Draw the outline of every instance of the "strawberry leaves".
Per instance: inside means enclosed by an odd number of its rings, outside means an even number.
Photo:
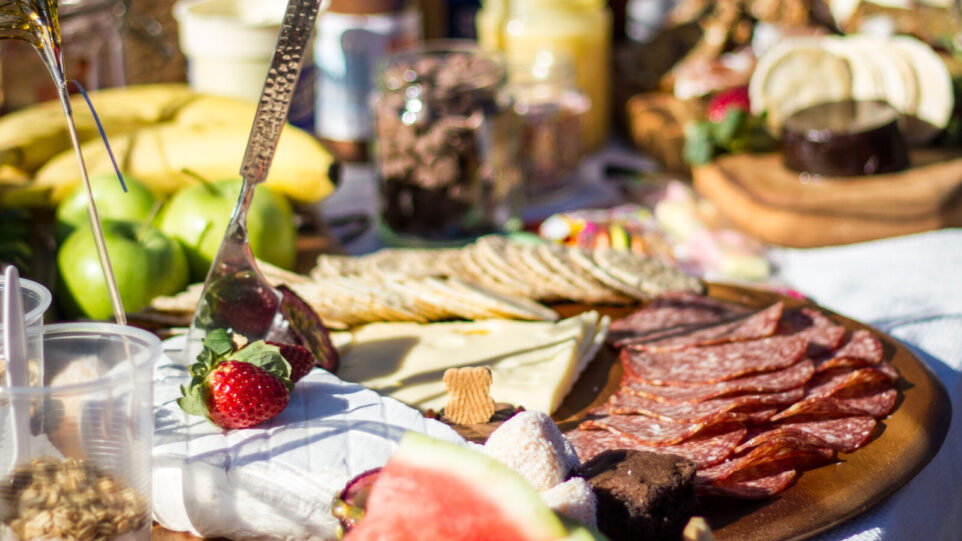
[[[202,351],[198,354],[196,362],[188,368],[192,378],[188,385],[181,387],[182,396],[177,403],[187,414],[203,416],[211,420],[210,411],[211,398],[209,379],[219,366],[228,361],[242,362],[258,367],[278,380],[289,393],[293,387],[291,379],[291,367],[281,354],[279,348],[261,341],[252,342],[240,350],[236,349],[229,333],[222,329],[217,329],[207,334],[204,339]]]
[[[747,87],[742,86],[721,91],[713,96],[707,106],[705,120],[687,124],[685,128],[685,141],[683,149],[683,157],[686,162],[695,166],[707,164],[719,153],[736,153],[772,150],[777,143],[768,130],[764,116],[753,116],[750,112],[750,101]]]
[[[728,110],[720,121],[716,122],[706,120],[689,124],[685,128],[685,141],[683,149],[683,156],[686,162],[694,166],[707,164],[716,155],[722,153],[736,153],[771,150],[776,146],[776,142],[766,127],[764,117],[753,116],[741,109],[732,108]]]
[[[281,355],[279,346],[270,345],[261,340],[249,344],[235,353],[231,358],[235,360],[250,363],[263,369],[274,376],[282,382],[290,392],[293,388],[293,383],[290,378],[291,374],[291,367],[287,360]]]

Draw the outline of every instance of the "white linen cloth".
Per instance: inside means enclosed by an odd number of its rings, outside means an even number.
[[[962,229],[946,229],[937,231],[843,246],[803,250],[776,249],[773,254],[781,281],[827,308],[872,326],[900,341],[928,365],[946,388],[952,402],[952,420],[944,443],[932,461],[904,487],[869,511],[819,536],[819,540],[962,540],[962,380]]]
[[[186,368],[175,364],[170,357],[179,354],[184,342],[182,336],[165,341],[166,354],[154,371],[155,426],[152,475],[154,520],[170,530],[190,532],[203,537],[225,537],[238,540],[270,539],[275,541],[334,540],[337,521],[331,513],[331,501],[351,478],[385,463],[405,431],[414,430],[451,443],[464,444],[464,440],[446,424],[423,417],[417,410],[356,384],[345,382],[328,372],[317,368],[298,382],[284,411],[273,419],[252,428],[224,431],[201,417],[186,415],[176,403],[181,385],[190,382]]]

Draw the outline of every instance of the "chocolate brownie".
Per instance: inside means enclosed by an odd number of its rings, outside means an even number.
[[[613,541],[675,540],[680,539],[683,528],[696,510],[696,499],[694,485],[696,465],[681,456],[633,450],[606,450],[584,464],[577,473],[591,484],[598,501],[597,517],[599,530]]]

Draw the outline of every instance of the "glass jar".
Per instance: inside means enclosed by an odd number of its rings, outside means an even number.
[[[593,150],[600,146],[608,136],[610,121],[612,14],[604,0],[487,0],[477,18],[479,41],[486,49],[503,51],[511,64],[531,64],[534,56],[544,51],[571,58],[574,66],[576,85],[587,93],[591,101],[591,109],[582,130],[582,138],[586,150]]]
[[[372,135],[372,123],[368,97],[374,87],[375,65],[382,56],[414,46],[422,40],[422,19],[415,2],[408,0],[332,0],[329,9],[318,15],[314,48],[314,62],[316,70],[315,115],[315,133],[325,146],[342,162],[367,162],[369,141]]]
[[[384,58],[379,65],[374,103],[376,167],[379,175],[381,237],[387,244],[422,245],[463,243],[483,234],[514,230],[520,228],[521,194],[521,176],[517,158],[517,118],[511,110],[511,99],[506,90],[506,68],[501,56],[481,51],[474,43],[453,40],[434,42]]]
[[[521,129],[520,160],[523,170],[525,203],[537,203],[547,198],[563,195],[567,189],[574,185],[574,176],[584,154],[581,138],[570,136],[581,132],[590,108],[590,98],[576,86],[571,60],[543,51],[535,57],[533,64],[513,65],[510,70],[509,86],[514,102],[514,109],[519,118]]]

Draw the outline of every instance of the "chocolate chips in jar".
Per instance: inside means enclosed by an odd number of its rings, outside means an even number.
[[[377,97],[374,101],[376,160],[380,183],[382,235],[387,242],[398,244],[466,241],[483,234],[511,229],[519,225],[521,178],[517,158],[517,123],[505,86],[505,68],[499,57],[479,50],[474,44],[457,42],[437,42],[431,45],[394,55],[383,60],[379,69]]]

